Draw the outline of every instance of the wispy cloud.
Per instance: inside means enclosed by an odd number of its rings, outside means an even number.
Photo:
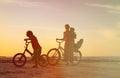
[[[84,4],[86,5],[95,7],[99,7],[109,9],[116,10],[120,10],[120,5],[116,6],[118,5],[115,6],[113,5],[101,4],[94,4],[90,3],[92,4],[89,3]]]
[[[120,14],[120,5],[115,5],[103,4],[91,3],[85,3],[85,5],[93,7],[95,7],[107,9],[107,12],[112,13]]]
[[[120,14],[120,11],[112,10],[107,11],[110,13],[119,14]]]
[[[45,7],[46,3],[44,2],[39,2],[41,1],[37,2],[39,1],[34,1],[22,0],[0,0],[0,3],[5,4],[14,4],[21,7],[33,7],[31,8],[36,7],[40,7],[44,5]]]
[[[117,23],[113,26],[110,28],[111,27],[107,28],[105,27],[109,27],[108,26],[101,28],[96,31],[98,35],[101,35],[102,37],[111,38],[118,38],[119,37],[120,39],[120,30],[119,32],[120,26],[120,22]],[[102,8],[108,12],[109,13],[115,14],[119,14],[120,16],[120,5],[114,5],[110,4],[112,5],[108,4],[104,4],[92,3],[85,3],[85,5],[92,7]],[[102,27],[101,25],[100,27]]]

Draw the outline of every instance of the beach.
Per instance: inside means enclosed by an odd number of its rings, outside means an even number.
[[[47,67],[40,67],[40,66],[37,68],[33,68],[31,67],[35,64],[31,62],[27,62],[25,66],[23,67],[18,67],[14,66],[12,62],[11,62],[9,57],[9,62],[7,58],[7,60],[3,60],[3,58],[0,59],[0,78],[120,78],[120,62],[117,57],[117,60],[116,60],[112,58],[106,58],[108,57],[102,58],[96,58],[98,57],[94,58],[90,57],[91,58],[86,58],[82,59],[79,65],[67,65],[64,63],[60,61],[57,65],[53,66],[48,65]]]

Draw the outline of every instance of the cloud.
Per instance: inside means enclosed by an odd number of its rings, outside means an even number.
[[[46,4],[47,3],[43,2],[38,1],[40,2],[36,1],[35,1],[21,0],[0,0],[0,3],[5,4],[12,4],[22,7],[32,7],[30,8],[37,7],[42,7],[46,5]]]
[[[120,5],[115,5],[103,4],[91,3],[85,3],[85,5],[93,7],[95,7],[107,9],[107,12],[112,13],[120,14]]]
[[[120,30],[119,32],[120,28],[120,22],[117,23],[113,26],[111,28],[109,27],[108,29],[108,26],[101,28],[96,31],[98,35],[99,35],[106,38],[118,38],[119,37],[120,39]],[[107,10],[108,13],[117,14],[119,14],[120,16],[120,5],[114,5],[104,4],[90,3],[85,3],[85,5],[92,7],[102,8]],[[102,27],[101,25],[100,27]],[[107,27],[107,28],[106,29],[106,27]]]
[[[96,7],[99,7],[109,9],[116,10],[120,10],[120,4],[119,6],[115,5],[117,6],[112,5],[100,4],[94,4],[86,3],[85,5]]]
[[[110,10],[108,11],[109,13],[120,14],[120,11]]]

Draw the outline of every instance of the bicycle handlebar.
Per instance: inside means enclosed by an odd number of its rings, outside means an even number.
[[[61,43],[65,40],[56,38],[56,42]]]
[[[24,39],[26,45],[28,45],[28,44],[32,42],[27,40],[30,40],[28,39]]]

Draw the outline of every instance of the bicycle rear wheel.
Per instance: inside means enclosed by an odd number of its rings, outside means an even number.
[[[80,63],[82,55],[80,51],[76,51],[74,52],[73,53],[72,64],[76,65]]]
[[[39,65],[43,67],[46,67],[48,65],[47,56],[48,55],[44,54],[40,56]]]
[[[48,63],[51,65],[56,65],[59,61],[61,57],[59,50],[55,48],[51,49],[50,49],[47,54],[48,58]]]
[[[21,67],[25,65],[26,61],[26,57],[27,56],[23,55],[23,53],[19,53],[15,54],[12,60],[14,65],[18,67]]]

